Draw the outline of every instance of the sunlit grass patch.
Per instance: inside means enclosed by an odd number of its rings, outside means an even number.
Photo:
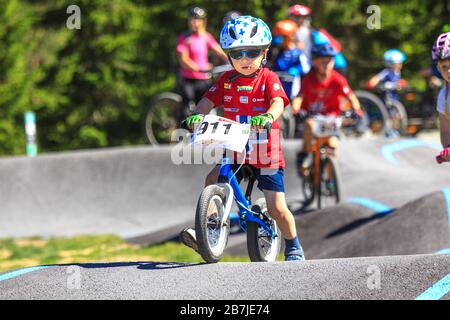
[[[3,272],[15,269],[40,265],[59,264],[85,263],[104,262],[165,262],[203,262],[203,258],[191,249],[177,242],[167,242],[162,244],[147,246],[143,246],[127,243],[118,236],[110,235],[102,235],[100,236],[91,236],[59,237],[47,239],[38,238],[8,239],[0,240],[0,272]],[[222,262],[242,262],[249,261],[248,257],[223,256]]]

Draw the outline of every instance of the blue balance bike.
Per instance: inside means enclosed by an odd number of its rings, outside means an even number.
[[[221,162],[218,182],[203,189],[198,201],[195,219],[195,227],[198,250],[203,259],[209,263],[216,263],[221,259],[227,244],[230,231],[230,211],[234,201],[238,208],[239,222],[242,229],[246,231],[248,253],[251,260],[256,262],[269,261],[276,261],[281,248],[281,234],[276,222],[268,213],[265,198],[259,198],[252,204],[251,195],[256,178],[254,174],[253,167],[247,164],[242,164],[234,173],[230,155],[225,155]],[[239,135],[243,131],[240,123],[212,115],[207,115],[194,134],[194,140],[207,132],[209,128],[216,132],[220,130],[220,124],[224,125],[224,132],[240,133],[233,138],[237,138],[247,146],[249,135]],[[222,135],[219,140],[207,139],[207,140],[222,148],[230,150]],[[245,194],[242,190],[236,175],[238,171],[242,179],[248,181]],[[231,151],[224,154],[233,154]]]

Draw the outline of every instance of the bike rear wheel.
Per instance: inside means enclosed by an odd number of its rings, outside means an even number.
[[[321,168],[321,176],[317,194],[318,198],[318,207],[319,209],[335,205],[339,203],[341,199],[342,189],[342,180],[339,169],[337,161],[334,157],[327,157],[322,161]]]
[[[387,132],[388,124],[389,114],[386,107],[381,99],[374,94],[370,92],[362,90],[358,90],[354,92],[360,103],[362,109],[368,117],[369,124],[368,124],[373,134],[383,135]]]
[[[395,130],[401,135],[405,135],[407,134],[408,124],[408,118],[406,110],[403,104],[400,102],[396,100],[392,100],[391,102],[391,106],[389,108],[389,113],[392,123],[391,127]]]
[[[226,246],[230,229],[229,219],[224,223],[221,222],[225,212],[226,195],[223,189],[217,185],[210,185],[205,188],[199,198],[196,212],[195,225],[198,249],[199,253],[206,262],[211,263],[216,263],[222,258],[224,250]]]
[[[252,207],[251,210],[262,214],[266,222],[270,227],[270,229],[276,233],[276,237],[274,238],[256,222],[247,222],[247,246],[250,259],[254,262],[271,262],[276,261],[281,248],[281,233],[275,220],[269,217],[266,202],[264,198],[259,198]]]
[[[184,117],[184,109],[182,97],[178,94],[171,92],[166,92],[158,95],[154,98],[145,117],[145,130],[147,138],[150,144],[155,145],[171,143],[172,141],[172,133],[179,127],[180,123]]]

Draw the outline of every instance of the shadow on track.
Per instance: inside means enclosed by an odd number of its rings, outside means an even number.
[[[368,223],[376,220],[381,219],[387,215],[387,214],[393,212],[391,211],[384,213],[378,213],[372,216],[365,218],[358,219],[334,231],[328,234],[326,237],[328,239],[335,237],[354,230]]]
[[[171,269],[191,267],[205,264],[207,263],[188,263],[166,262],[143,262],[139,261],[137,262],[122,262],[100,263],[79,263],[65,264],[45,265],[46,267],[59,266],[57,267],[66,266],[78,266],[82,268],[94,269],[99,268],[105,268],[128,267],[137,266],[137,269],[144,270],[154,270]]]

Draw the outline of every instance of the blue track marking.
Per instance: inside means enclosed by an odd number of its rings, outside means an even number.
[[[440,144],[431,142],[414,139],[408,139],[397,142],[393,143],[384,145],[381,150],[383,156],[386,160],[392,164],[397,165],[401,163],[395,158],[394,153],[405,149],[420,147],[427,147],[439,150],[443,148]]]
[[[416,298],[416,300],[439,300],[450,292],[450,274],[446,276]],[[444,194],[447,206],[447,212],[448,216],[449,226],[450,228],[450,188],[445,188],[441,190]],[[435,253],[440,254],[450,254],[450,249],[443,249]]]
[[[449,274],[443,278],[416,298],[416,300],[438,300],[440,299],[450,292],[450,274]]]
[[[11,279],[28,273],[48,268],[48,266],[36,266],[38,267],[33,267],[21,269],[3,274],[0,275],[0,282],[3,281]]]
[[[376,214],[381,215],[387,215],[393,212],[393,209],[386,205],[371,199],[359,197],[352,197],[347,199],[347,202],[357,204],[371,209],[374,210]]]
[[[447,209],[448,221],[449,227],[450,229],[450,188],[445,188],[441,190],[444,194],[444,196],[446,201]]]

